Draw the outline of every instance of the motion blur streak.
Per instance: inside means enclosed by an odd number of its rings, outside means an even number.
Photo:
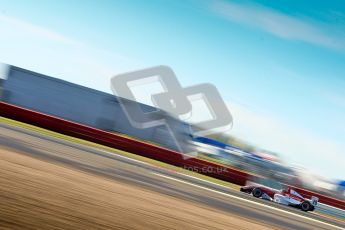
[[[73,229],[77,228],[120,229],[164,229],[168,228],[177,229],[266,229],[270,228],[289,229],[334,229],[345,228],[344,224],[312,214],[300,212],[292,209],[287,212],[278,212],[265,205],[258,205],[254,203],[243,202],[237,199],[159,176],[152,173],[156,173],[197,185],[210,188],[247,199],[253,198],[229,189],[216,187],[205,182],[180,175],[136,161],[129,160],[110,153],[67,141],[49,137],[13,126],[1,124],[0,129],[1,169],[0,178],[1,182],[0,195],[2,205],[0,211],[0,226],[11,228],[56,228]],[[266,204],[278,208],[282,208],[274,203]],[[317,223],[310,218],[322,221]],[[292,215],[288,212],[297,213]]]

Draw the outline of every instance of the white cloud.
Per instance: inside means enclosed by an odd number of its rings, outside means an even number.
[[[281,38],[292,40],[298,40],[334,49],[345,49],[345,35],[340,28],[336,28],[331,25],[326,25],[320,22],[312,21],[311,19],[296,17],[298,16],[292,16],[258,4],[241,4],[233,2],[215,1],[211,8],[216,13],[224,17],[229,20],[249,25],[260,29]]]
[[[332,104],[340,108],[345,108],[345,94],[338,94],[334,92],[326,91],[328,92],[324,92],[323,95],[327,101],[328,101]]]
[[[5,24],[9,26],[13,29],[20,29],[29,33],[32,35],[45,39],[53,41],[62,43],[75,45],[80,43],[63,35],[43,27],[35,25],[19,19],[3,15],[0,15],[0,24]],[[2,34],[2,36],[7,34],[4,33],[0,33]]]
[[[30,23],[16,18],[0,15],[0,57],[2,62],[46,74],[51,76],[55,76],[80,84],[101,90],[108,89],[110,93],[110,78],[114,75],[131,69],[141,64],[137,61],[132,59],[107,50],[103,50],[96,47],[92,47],[83,42],[68,37],[50,29]]]

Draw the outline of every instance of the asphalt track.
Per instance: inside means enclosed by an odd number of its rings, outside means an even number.
[[[226,212],[242,216],[249,219],[253,219],[264,224],[283,229],[345,229],[345,223],[316,215],[312,213],[307,213],[291,208],[255,198],[249,195],[193,177],[158,167],[106,151],[59,139],[42,135],[42,134],[17,127],[0,123],[0,146],[4,146],[9,148],[13,148],[23,153],[28,155],[62,164],[66,164],[72,167],[104,176],[127,183],[131,183],[181,199],[189,200],[203,204]]]

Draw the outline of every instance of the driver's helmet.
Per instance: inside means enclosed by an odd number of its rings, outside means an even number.
[[[282,185],[282,192],[286,193],[290,193],[290,187],[286,185]]]

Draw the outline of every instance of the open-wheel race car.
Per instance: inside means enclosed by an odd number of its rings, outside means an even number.
[[[240,191],[250,194],[257,198],[261,198],[267,200],[277,203],[293,207],[300,209],[303,211],[314,211],[315,208],[318,202],[318,198],[313,196],[310,200],[306,199],[293,189],[286,187],[280,190],[274,189],[261,185],[249,185],[241,187]]]

